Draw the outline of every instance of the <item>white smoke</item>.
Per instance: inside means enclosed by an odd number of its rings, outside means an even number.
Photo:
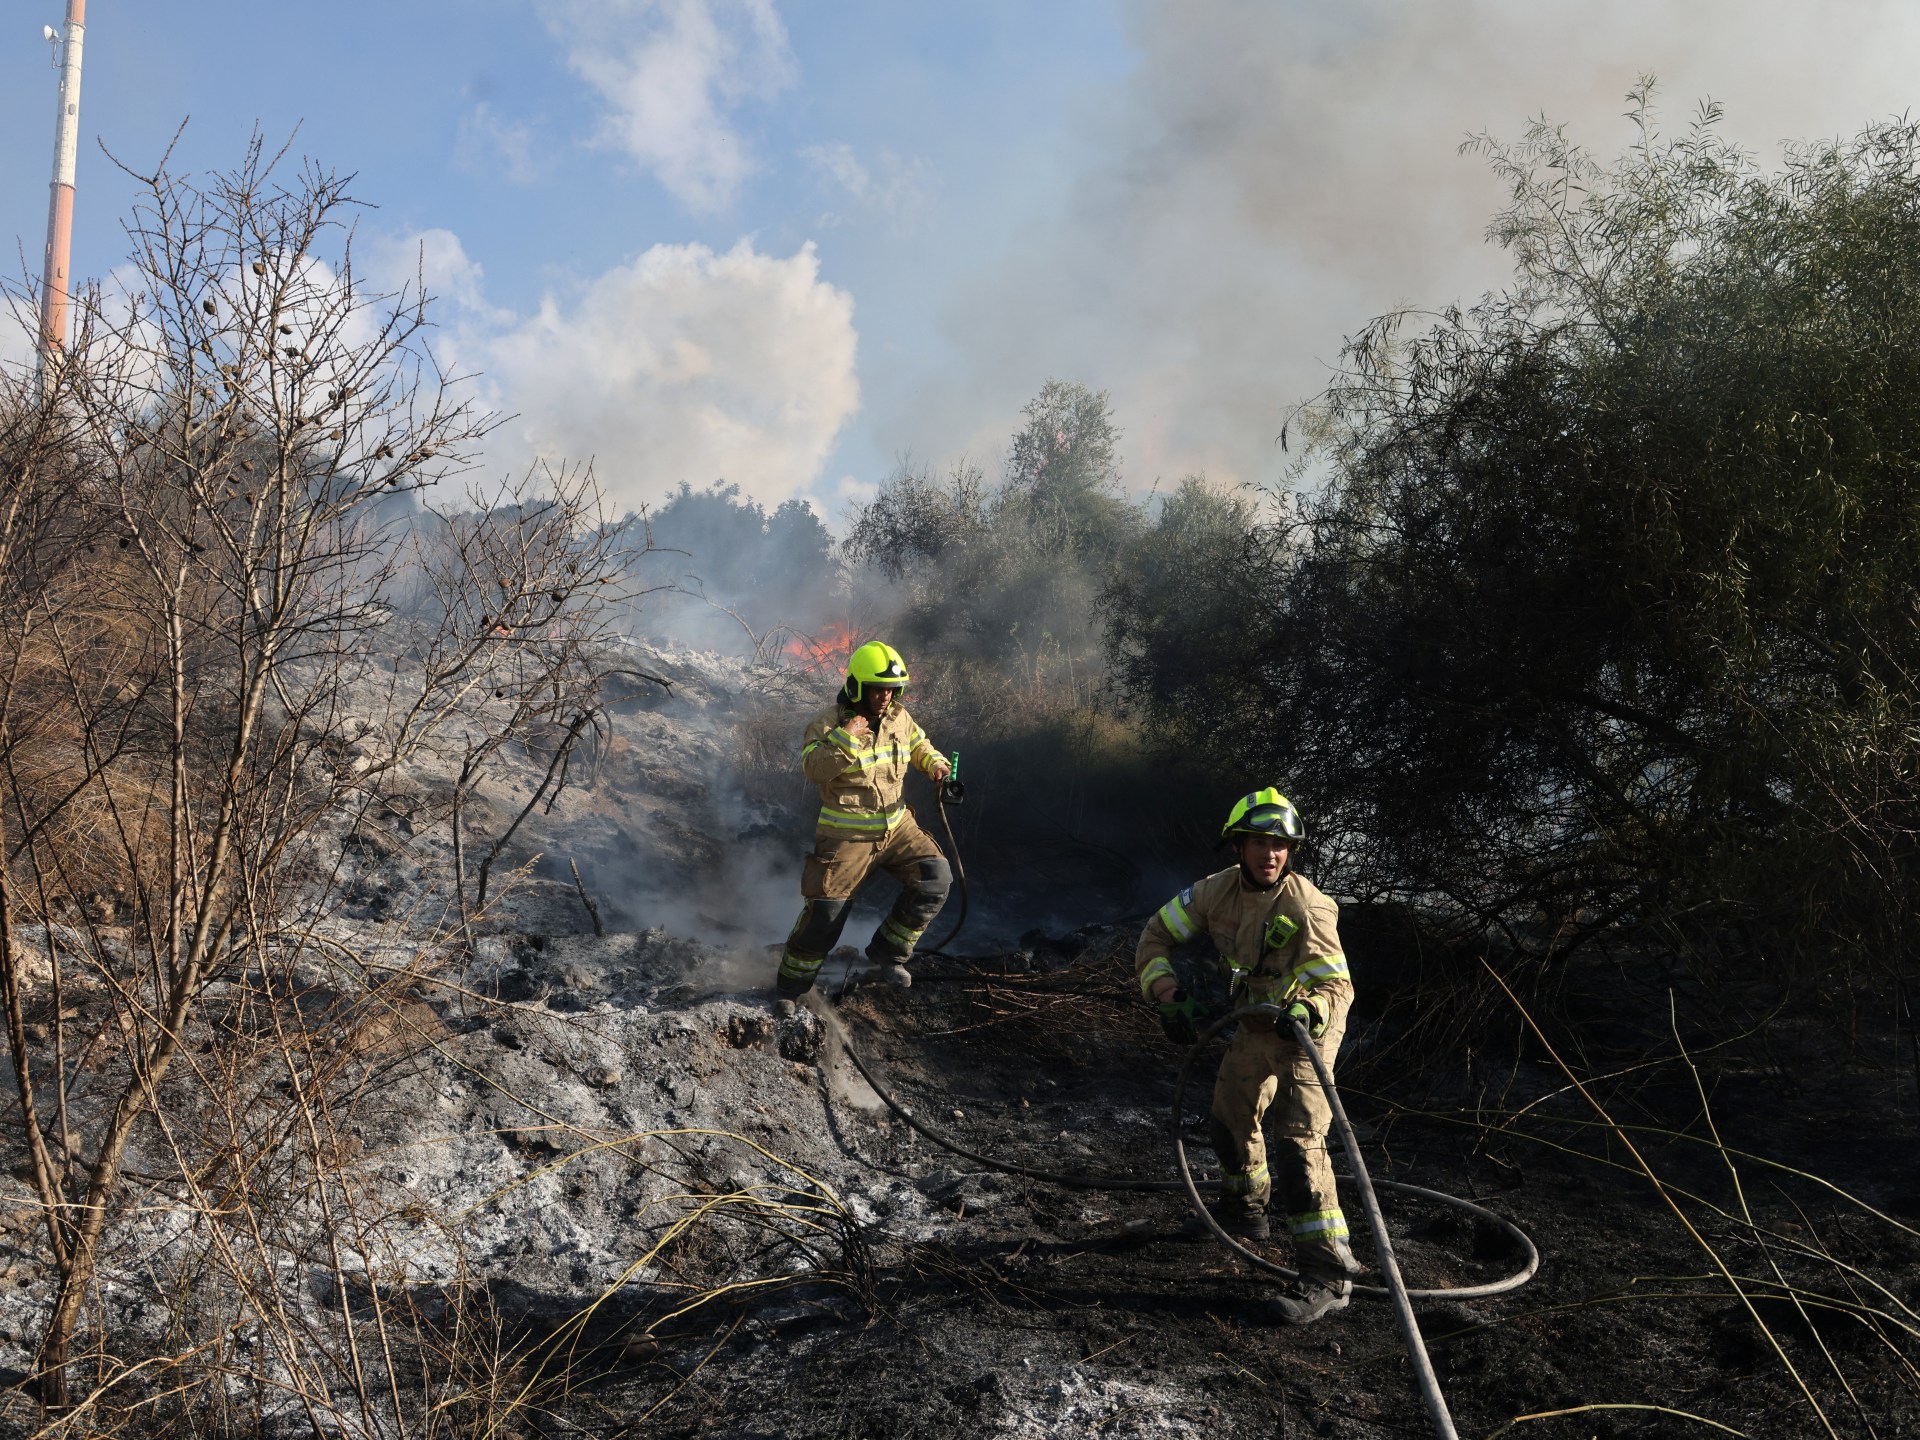
[[[933,167],[924,159],[906,159],[884,148],[868,163],[846,142],[804,147],[798,154],[812,172],[851,214],[831,210],[819,217],[822,226],[835,226],[851,218],[875,217],[896,234],[910,235],[919,227],[929,206]]]
[[[24,297],[8,292],[0,295],[0,371],[22,373],[33,368],[36,362],[37,315]]]
[[[973,450],[1016,427],[1018,407],[1052,374],[1112,390],[1133,483],[1204,468],[1218,478],[1274,479],[1284,462],[1275,440],[1290,406],[1320,390],[1344,336],[1397,303],[1433,308],[1475,298],[1511,273],[1507,258],[1482,240],[1486,222],[1505,196],[1482,159],[1456,153],[1470,132],[1514,138],[1545,112],[1607,160],[1632,141],[1623,95],[1643,71],[1657,74],[1667,124],[1678,130],[1706,96],[1726,104],[1725,131],[1768,160],[1783,140],[1840,134],[1907,109],[1920,91],[1911,57],[1920,51],[1920,7],[1876,0],[1809,6],[1781,0],[1461,0],[1441,6],[1421,0],[1131,0],[1122,7],[1138,66],[1083,105],[1065,166],[1076,178],[1011,229],[1003,250],[954,283],[942,321],[961,363],[873,388],[875,449],[941,455]]]

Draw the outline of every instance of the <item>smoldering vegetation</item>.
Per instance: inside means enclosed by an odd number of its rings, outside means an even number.
[[[1920,216],[1920,144],[1906,123],[1793,150],[1773,174],[1718,138],[1711,108],[1677,138],[1659,135],[1643,94],[1635,118],[1645,142],[1608,168],[1543,124],[1518,145],[1481,144],[1514,196],[1490,230],[1516,259],[1513,287],[1419,330],[1408,315],[1387,315],[1358,334],[1327,394],[1295,422],[1329,480],[1246,531],[1237,565],[1186,571],[1179,586],[1134,576],[1117,599],[1114,653],[1123,693],[1161,723],[1233,737],[1248,770],[1289,778],[1320,827],[1322,869],[1350,894],[1408,898],[1510,934],[1531,923],[1560,947],[1624,923],[1738,941],[1746,963],[1817,986],[1906,981],[1915,898],[1920,572],[1911,561],[1920,503],[1909,455],[1920,384],[1907,316],[1920,301],[1909,245]]]
[[[1719,138],[1712,108],[1669,137],[1641,91],[1633,115],[1642,143],[1608,166],[1542,123],[1517,143],[1476,142],[1513,197],[1488,232],[1515,260],[1511,287],[1434,318],[1396,311],[1359,329],[1325,392],[1278,427],[1290,478],[1265,490],[1124,475],[1122,421],[1097,391],[1054,380],[1034,399],[995,472],[964,461],[941,473],[904,464],[852,519],[843,550],[873,618],[916,662],[915,705],[980,760],[982,848],[1024,837],[1190,861],[1235,793],[1277,783],[1309,817],[1308,866],[1339,894],[1412,907],[1426,924],[1540,957],[1629,924],[1665,940],[1728,949],[1779,978],[1906,987],[1920,812],[1920,592],[1911,553],[1920,507],[1907,457],[1916,408],[1909,243],[1916,220],[1916,132],[1899,123],[1792,150],[1772,172]]]
[[[1090,913],[1126,913],[1163,886],[1218,825],[1213,813],[1241,783],[1199,748],[1160,745],[1109,682],[1110,602],[1127,574],[1227,558],[1258,511],[1258,499],[1189,476],[1165,495],[1132,493],[1121,462],[1122,429],[1104,393],[1056,379],[1032,400],[993,473],[966,460],[939,474],[904,461],[836,541],[801,501],[768,511],[727,486],[679,490],[623,527],[648,543],[633,564],[636,632],[669,649],[712,650],[757,668],[781,698],[772,705],[749,699],[740,720],[739,760],[705,777],[796,853],[806,845],[818,804],[793,762],[797,734],[811,710],[830,701],[852,647],[882,637],[906,653],[914,675],[907,702],[941,748],[959,754],[969,800],[946,817],[981,877],[982,919],[1007,939],[1034,927],[1072,928]],[[654,877],[607,855],[619,888],[657,891]],[[931,792],[914,792],[924,824],[935,824]]]
[[[846,609],[845,583],[831,533],[807,503],[791,499],[770,511],[723,482],[700,491],[686,483],[643,515],[629,516],[625,524],[636,541],[630,566],[640,600],[633,608],[631,623],[635,633],[683,646],[751,657],[807,656],[807,642],[834,632]]]
[[[1919,307],[1920,131],[1903,121],[1792,149],[1772,171],[1720,139],[1712,106],[1667,136],[1644,90],[1634,97],[1638,143],[1609,166],[1541,123],[1517,143],[1475,142],[1513,196],[1489,231],[1514,256],[1514,283],[1467,309],[1384,316],[1357,332],[1327,390],[1286,424],[1293,485],[1267,492],[1221,490],[1196,476],[1148,495],[1121,482],[1121,425],[1098,392],[1054,381],[1032,402],[997,474],[963,462],[942,474],[903,465],[851,524],[845,552],[892,587],[886,631],[916,662],[916,712],[973,747],[984,804],[967,814],[962,846],[1007,859],[1026,879],[1069,850],[1091,862],[1067,887],[1089,900],[1109,859],[1117,904],[1157,900],[1143,863],[1181,856],[1193,872],[1226,802],[1255,783],[1277,783],[1299,802],[1314,834],[1304,860],[1320,884],[1396,924],[1433,967],[1396,994],[1389,1033],[1404,1080],[1493,1045],[1563,1064],[1550,1034],[1515,1015],[1549,1012],[1562,1042],[1595,1055],[1612,1020],[1565,1009],[1563,988],[1585,948],[1666,957],[1674,990],[1690,986],[1744,1019],[1716,1045],[1841,1086],[1855,1065],[1880,1073],[1903,1128],[1920,1096],[1911,996],[1920,772],[1920,496],[1909,439],[1920,398],[1909,314]],[[1887,1425],[1912,1355],[1890,1332],[1889,1371],[1824,1355],[1808,1380],[1730,1266],[1713,1261],[1798,1390],[1810,1428],[1846,1402],[1863,1426]],[[1649,1067],[1699,1075],[1679,1021],[1640,1051]],[[1794,1041],[1762,1017],[1788,1012],[1820,1017]],[[1869,1374],[1884,1406],[1877,1419],[1849,1387]]]
[[[584,474],[562,471],[461,495],[457,478],[492,421],[448,387],[424,347],[421,296],[372,292],[356,280],[347,235],[355,206],[341,177],[311,166],[284,173],[257,142],[236,170],[197,181],[156,173],[129,224],[134,282],[123,294],[84,296],[78,335],[42,391],[29,377],[7,377],[0,398],[0,564],[7,578],[0,671],[0,1004],[8,1035],[11,1202],[26,1260],[7,1333],[30,1363],[7,1407],[16,1423],[30,1397],[55,1434],[134,1429],[245,1433],[288,1415],[334,1432],[397,1396],[394,1344],[430,1373],[458,1352],[374,1301],[370,1330],[347,1299],[385,1283],[396,1202],[356,1169],[366,1101],[444,1028],[417,989],[475,943],[504,843],[594,739],[608,688],[624,550]],[[467,807],[508,750],[535,772],[530,799],[470,853]],[[384,858],[408,910],[405,945],[385,947],[341,927]],[[451,865],[404,863],[416,827],[446,834]],[[382,1351],[380,1381],[364,1365],[366,1342]]]

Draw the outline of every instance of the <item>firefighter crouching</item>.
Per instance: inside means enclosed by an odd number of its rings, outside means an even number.
[[[1266,787],[1236,802],[1221,833],[1237,852],[1239,863],[1187,887],[1150,918],[1139,941],[1135,965],[1143,995],[1158,1008],[1163,1028],[1177,1045],[1195,1042],[1196,1002],[1180,988],[1169,951],[1207,933],[1231,974],[1234,1005],[1275,1003],[1304,1024],[1331,1069],[1354,993],[1337,929],[1337,905],[1302,875],[1287,869],[1293,848],[1305,835],[1297,810],[1278,790]],[[1305,1324],[1348,1304],[1357,1264],[1347,1246],[1348,1233],[1325,1144],[1332,1114],[1309,1058],[1300,1051],[1291,1025],[1260,1017],[1241,1021],[1218,1071],[1210,1115],[1210,1137],[1223,1171],[1222,1198],[1214,1212],[1224,1229],[1240,1237],[1263,1240],[1270,1234],[1266,1208],[1277,1184],[1301,1275],[1272,1306],[1276,1320]],[[1273,1155],[1268,1155],[1261,1119],[1276,1100],[1280,1107]]]
[[[946,780],[952,766],[931,744],[899,700],[910,676],[900,654],[883,643],[869,642],[850,655],[844,686],[834,704],[819,712],[805,728],[800,760],[807,779],[819,787],[822,802],[813,850],[805,859],[802,875],[803,908],[786,944],[776,980],[779,995],[793,997],[811,989],[824,958],[837,945],[856,891],[875,867],[887,871],[905,887],[865,948],[885,979],[904,988],[912,983],[906,960],[944,903],[951,883],[951,870],[937,843],[922,830],[901,799],[909,766],[919,769],[937,783]]]

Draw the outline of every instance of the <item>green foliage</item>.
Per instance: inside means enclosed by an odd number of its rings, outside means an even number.
[[[706,582],[732,592],[747,592],[779,583],[792,587],[816,586],[832,573],[830,533],[805,501],[789,499],[770,511],[756,501],[741,498],[738,485],[721,483],[698,492],[685,482],[651,515],[655,544],[679,545],[697,559]]]
[[[842,604],[841,573],[832,551],[832,536],[806,501],[791,499],[771,510],[741,494],[738,486],[721,482],[699,491],[684,482],[643,523],[631,515],[625,524],[633,533],[644,529],[654,549],[635,559],[635,575],[652,590],[645,603],[645,624],[696,642],[730,649],[751,648],[754,639],[789,627],[807,630]]]
[[[905,462],[881,486],[873,502],[856,510],[846,544],[849,554],[873,564],[894,582],[920,577],[933,564],[961,565],[968,550],[987,538],[987,505],[981,472],[969,463],[957,463],[944,484]]]
[[[1166,499],[1153,526],[1129,546],[1103,594],[1108,643],[1123,678],[1150,711],[1184,711],[1203,705],[1219,674],[1244,668],[1247,611],[1264,609],[1249,586],[1260,587],[1276,573],[1271,548],[1284,542],[1282,532],[1263,522],[1248,497],[1209,485],[1202,477],[1189,477]]]
[[[871,562],[903,588],[904,607],[895,631],[906,645],[1006,673],[1023,667],[1031,675],[1097,670],[1100,644],[1095,601],[1117,559],[1145,528],[1144,513],[1121,490],[1117,451],[1120,433],[1111,416],[1108,396],[1079,384],[1050,380],[1024,411],[1026,423],[1012,441],[1002,483],[990,489],[978,468],[962,463],[943,483],[904,464],[882,487],[876,499],[854,516],[845,547],[853,557]]]
[[[1821,945],[1898,945],[1913,899],[1915,826],[1920,820],[1920,483],[1920,132],[1907,123],[1872,126],[1853,141],[1796,148],[1769,174],[1718,136],[1710,107],[1677,139],[1656,133],[1644,91],[1635,96],[1639,142],[1609,170],[1542,122],[1517,146],[1475,142],[1511,186],[1512,203],[1489,230],[1515,257],[1514,285],[1406,340],[1404,315],[1377,320],[1347,349],[1345,368],[1306,420],[1327,488],[1294,510],[1242,528],[1239,568],[1201,569],[1194,593],[1140,578],[1114,595],[1114,662],[1126,691],[1182,733],[1218,736],[1247,770],[1287,786],[1325,841],[1321,866],[1351,891],[1449,897],[1480,918],[1730,915],[1791,925]]]
[[[1068,842],[1110,875],[1150,858],[1189,867],[1212,839],[1203,820],[1238,781],[1237,776],[1213,793],[1187,786],[1113,705],[1106,689],[1102,597],[1112,590],[1138,591],[1155,615],[1179,616],[1191,566],[1211,566],[1238,549],[1253,510],[1245,501],[1189,477],[1158,505],[1126,495],[1118,466],[1119,431],[1104,393],[1053,379],[1028,406],[997,486],[972,465],[959,465],[943,480],[904,464],[854,518],[845,547],[893,583],[896,605],[884,633],[907,654],[915,677],[911,704],[941,743],[961,748],[978,797],[959,822],[970,854],[1019,851],[1027,868],[1043,864],[1035,845]]]
[[[1093,392],[1080,384],[1050,379],[1022,412],[1028,421],[1010,444],[1004,486],[998,498],[1002,513],[1025,521],[1025,528],[1043,543],[1052,543],[1083,557],[1107,556],[1138,529],[1138,512],[1122,494],[1117,447],[1120,433],[1111,417],[1107,392]]]

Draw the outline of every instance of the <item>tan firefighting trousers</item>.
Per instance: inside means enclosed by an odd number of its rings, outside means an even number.
[[[802,875],[803,909],[788,939],[779,970],[780,980],[788,985],[810,985],[825,958],[838,941],[857,889],[876,868],[888,872],[902,884],[902,891],[876,931],[869,949],[904,961],[944,903],[951,883],[951,871],[939,846],[907,810],[893,829],[880,838],[852,837],[818,830],[813,851],[805,859]]]
[[[1284,1032],[1271,1020],[1243,1020],[1225,1054],[1216,1081],[1210,1116],[1211,1139],[1223,1171],[1223,1209],[1264,1211],[1274,1189],[1262,1120],[1277,1099],[1273,1160],[1292,1241],[1303,1273],[1342,1274],[1348,1227],[1340,1205],[1326,1143],[1332,1112],[1309,1058],[1300,1051],[1289,1026]],[[1317,1044],[1330,1072],[1344,1030],[1344,1018],[1330,1025]]]

